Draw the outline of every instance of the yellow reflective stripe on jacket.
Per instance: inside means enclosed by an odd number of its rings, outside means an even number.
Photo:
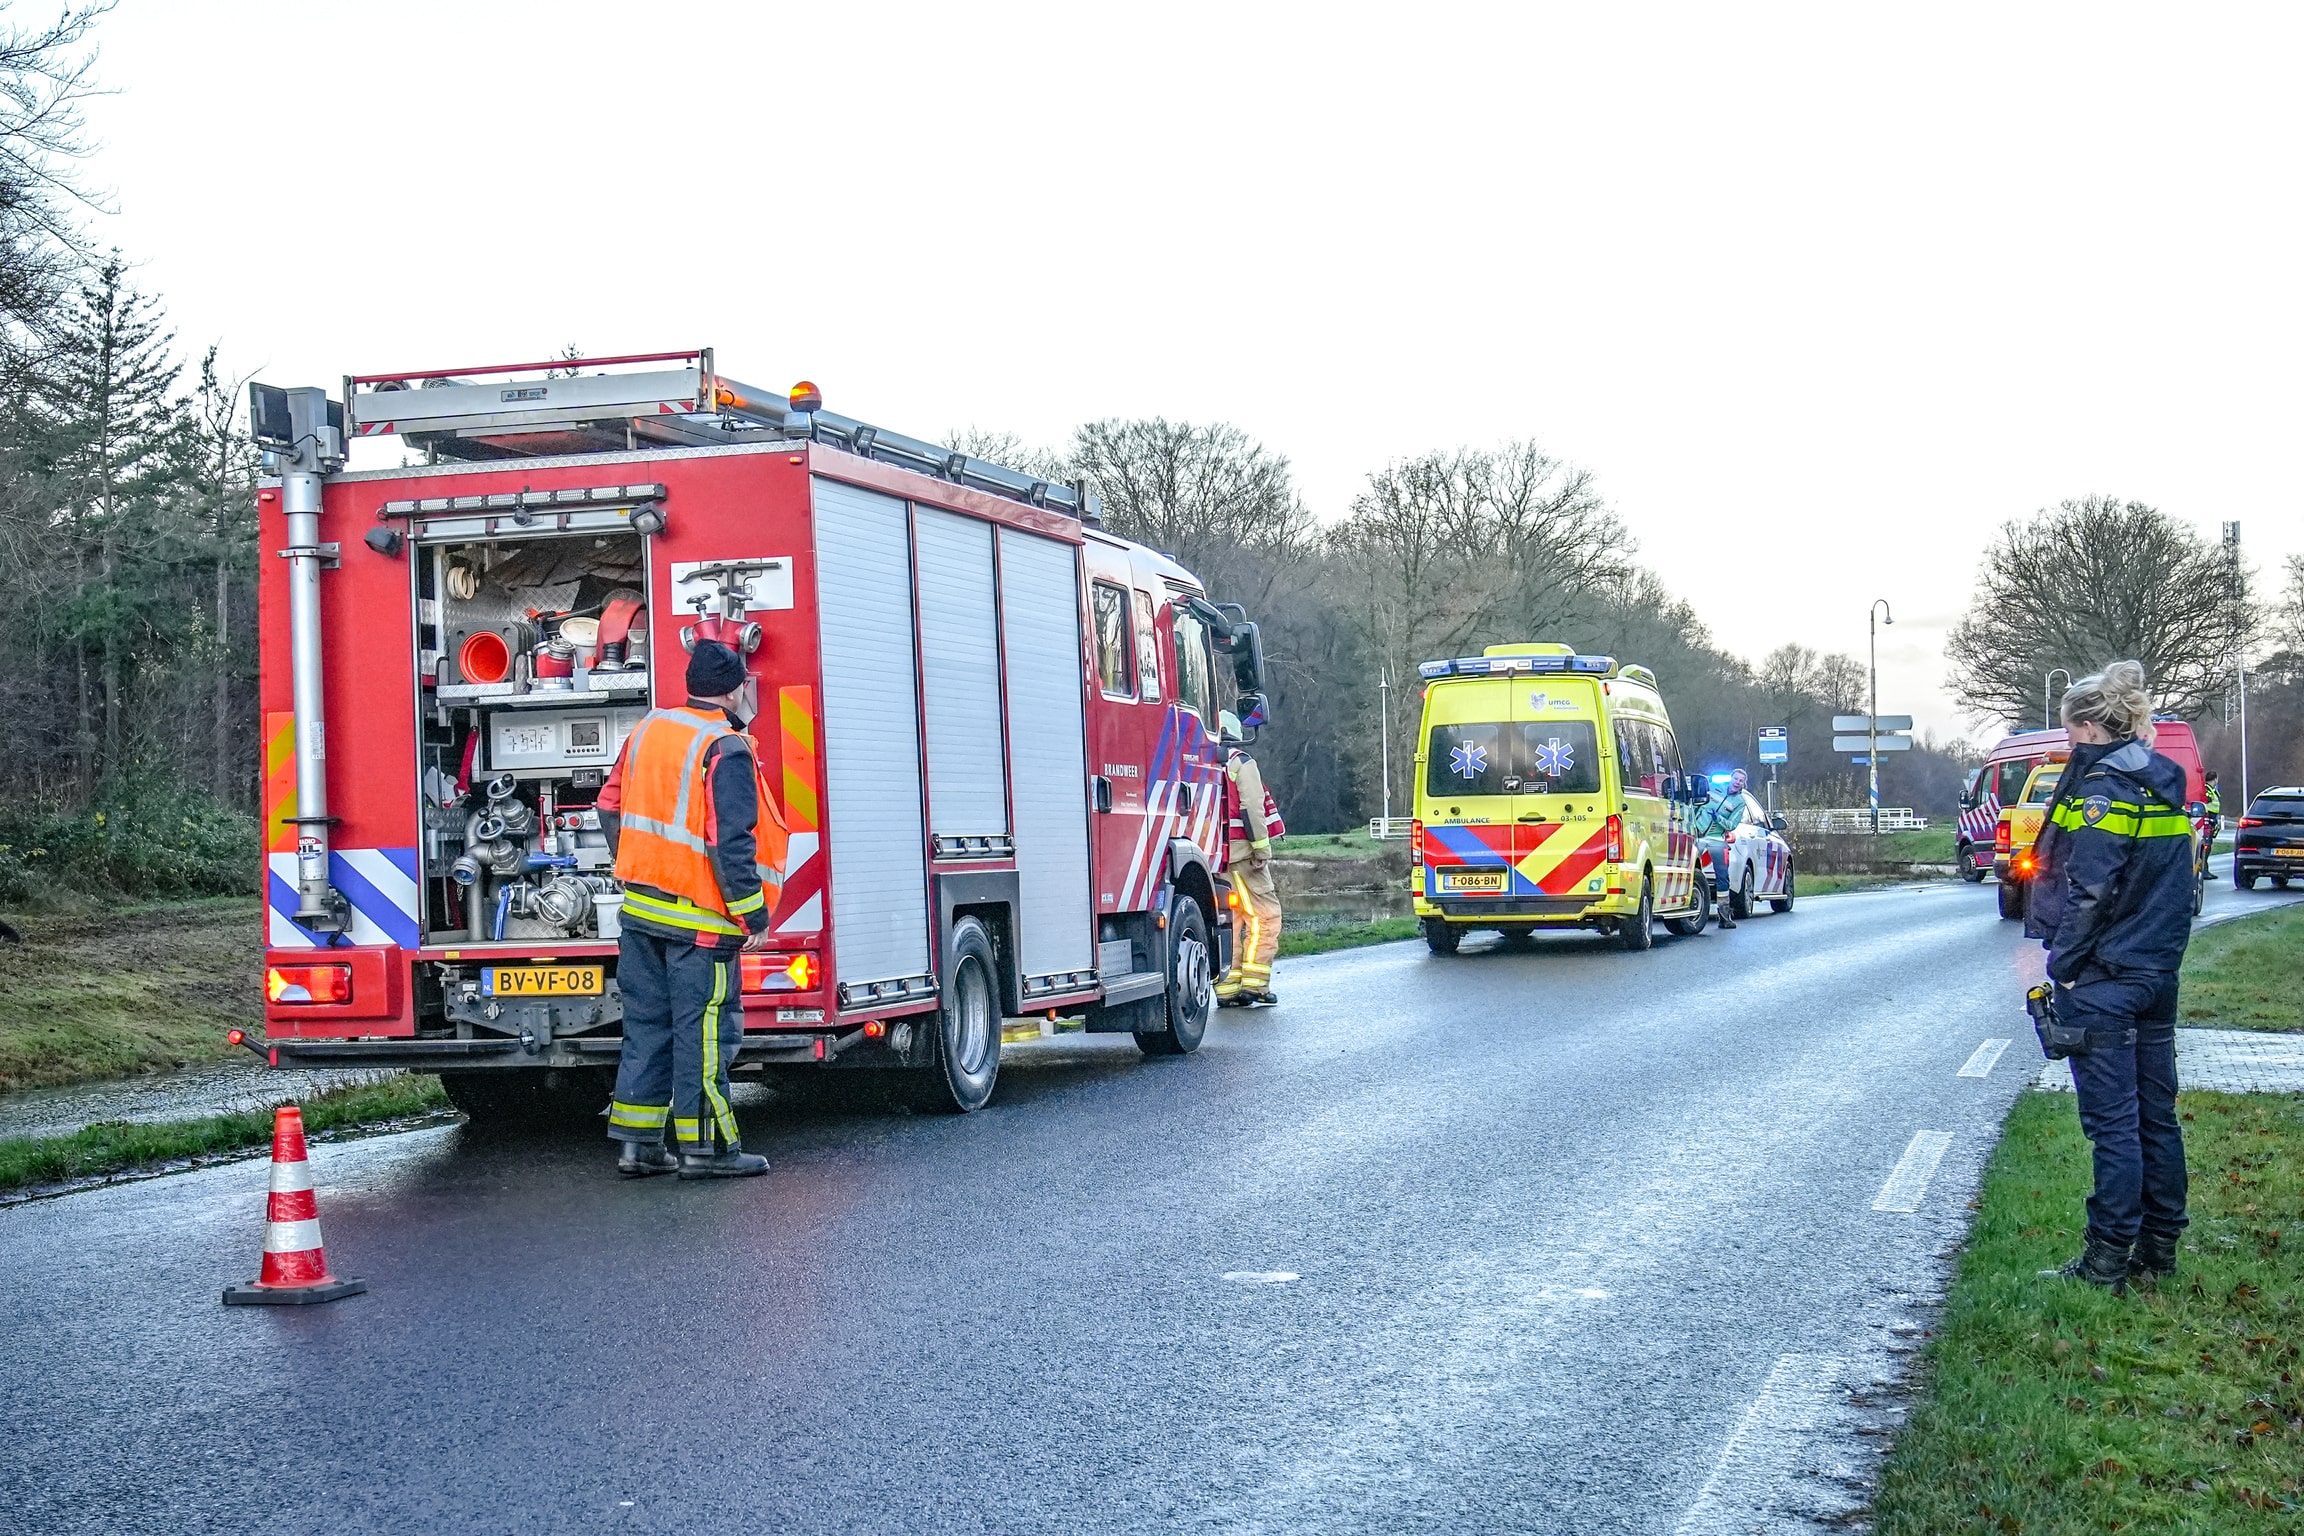
[[[669,1115],[669,1105],[650,1106],[630,1104],[612,1100],[609,1118],[611,1125],[639,1129],[662,1129]]]
[[[643,919],[689,930],[740,936],[744,931],[741,927],[717,914],[688,901],[662,898],[628,886],[623,895],[623,912]]]
[[[729,908],[731,915],[740,916],[759,909],[765,905],[766,887],[750,896],[731,902]]]
[[[2109,808],[2092,822],[2086,817],[2083,802],[2066,802],[2056,805],[2051,817],[2055,825],[2067,831],[2091,829],[2112,835],[2136,838],[2188,836],[2193,831],[2189,818],[2181,811],[2145,809],[2132,803],[2112,802]]]

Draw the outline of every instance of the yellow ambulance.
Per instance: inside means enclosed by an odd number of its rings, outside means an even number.
[[[1489,646],[1480,656],[1426,661],[1411,838],[1416,913],[1433,952],[1453,955],[1467,930],[1489,929],[1517,939],[1547,928],[1598,929],[1634,950],[1650,949],[1658,920],[1680,935],[1699,933],[1710,914],[1709,884],[1698,876],[1689,812],[1705,788],[1686,772],[1655,677],[1648,669],[1547,642]]]

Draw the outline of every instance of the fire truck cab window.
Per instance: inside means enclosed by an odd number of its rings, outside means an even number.
[[[1140,698],[1147,702],[1156,702],[1162,697],[1154,607],[1150,595],[1138,590],[1133,597],[1136,631],[1136,647]]]
[[[1128,593],[1121,588],[1101,582],[1092,584],[1092,601],[1098,673],[1102,690],[1107,697],[1134,698],[1133,653],[1128,627]]]
[[[1198,713],[1206,726],[1213,729],[1212,676],[1206,628],[1203,622],[1181,606],[1172,609],[1175,646],[1177,698]]]

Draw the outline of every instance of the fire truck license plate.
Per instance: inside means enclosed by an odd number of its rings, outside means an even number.
[[[484,995],[502,997],[560,995],[598,995],[604,992],[603,969],[598,965],[531,967],[482,967],[482,991]]]
[[[1506,872],[1499,870],[1480,871],[1448,871],[1443,874],[1444,888],[1452,892],[1471,892],[1502,893],[1506,888]]]

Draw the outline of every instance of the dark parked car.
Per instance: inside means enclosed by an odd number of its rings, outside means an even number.
[[[2287,888],[2292,878],[2304,880],[2304,785],[2267,789],[2256,796],[2238,823],[2233,860],[2233,879],[2240,889],[2252,889],[2259,877],[2268,876],[2276,887]]]

